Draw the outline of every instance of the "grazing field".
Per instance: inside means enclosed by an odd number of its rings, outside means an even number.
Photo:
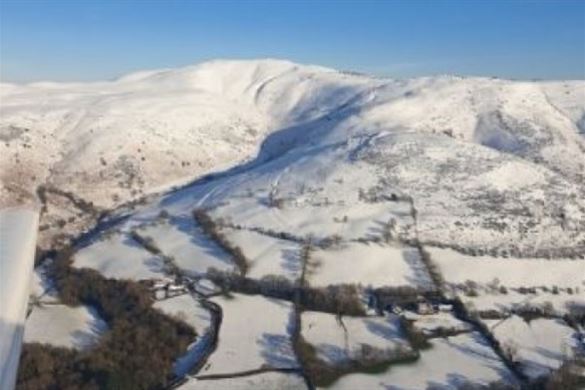
[[[541,318],[526,322],[518,316],[513,316],[503,321],[493,320],[486,321],[496,338],[501,344],[514,350],[513,357],[520,365],[520,369],[531,378],[537,378],[541,376],[545,376],[552,370],[558,369],[564,360],[572,356],[574,351],[585,348],[585,346],[578,343],[576,331],[565,324],[562,320]]]
[[[508,258],[464,255],[448,249],[428,248],[433,262],[437,265],[452,293],[460,297],[471,311],[488,311],[493,310],[502,312],[529,307],[549,307],[560,315],[568,313],[585,303],[585,261],[580,259],[562,259]]]
[[[244,256],[248,259],[250,266],[247,276],[251,278],[258,279],[268,275],[276,275],[283,276],[293,281],[300,277],[301,271],[301,264],[299,256],[300,244],[286,240],[270,237],[253,231],[229,229],[225,229],[225,233],[228,240],[242,249]]]
[[[466,296],[464,292],[461,299],[469,309],[473,311],[487,311],[494,310],[503,313],[528,307],[538,307],[540,308],[551,307],[556,314],[561,315],[569,313],[573,310],[581,310],[585,304],[585,298],[582,293],[568,293],[566,289],[556,291],[556,290],[537,288],[539,289],[529,290],[535,292],[521,293],[513,290],[509,290],[504,294],[497,291],[477,289],[479,291],[477,296]]]
[[[231,390],[272,390],[276,389],[281,390],[299,390],[308,389],[303,379],[300,375],[292,373],[266,372],[242,377],[208,380],[202,380],[192,379],[177,388],[181,390],[216,390],[220,389]]]
[[[425,289],[431,287],[432,283],[416,249],[409,247],[399,247],[378,243],[353,243],[343,244],[338,248],[332,248],[325,250],[317,250],[312,255],[318,264],[307,280],[310,284],[316,286],[326,286],[332,284],[360,284],[364,286],[379,287],[390,286],[394,287],[410,285]]]
[[[35,342],[50,344],[54,346],[80,349],[84,349],[92,346],[97,342],[101,334],[107,330],[107,326],[94,310],[84,306],[72,307],[60,304],[55,304],[34,307],[25,324],[24,342],[29,343]]]
[[[393,315],[365,317],[353,317],[345,316],[340,319],[333,315],[325,313],[307,311],[302,313],[302,327],[301,334],[306,342],[316,348],[318,358],[334,366],[340,363],[346,363],[353,359],[362,359],[366,350],[378,350],[369,354],[383,358],[387,355],[391,355],[396,348],[409,349],[409,345],[401,331],[398,317]]]
[[[233,264],[230,260],[228,255],[224,252],[214,243],[207,238],[196,224],[191,216],[183,216],[181,217],[173,217],[156,224],[137,229],[140,234],[152,238],[156,246],[161,250],[164,255],[172,257],[176,265],[187,274],[192,275],[200,275],[204,273],[211,267],[222,270],[228,270],[233,268]]]
[[[488,284],[497,279],[501,285],[511,288],[545,286],[549,287],[574,288],[580,287],[585,291],[585,261],[558,258],[558,259],[509,258],[482,256],[468,256],[449,249],[443,249],[429,247],[428,249],[434,262],[436,262],[448,282],[453,284],[464,283],[469,280],[473,281],[479,284]]]
[[[378,374],[350,374],[341,378],[329,388],[337,390],[373,389],[412,390],[425,389],[429,387],[454,390],[465,384],[471,384],[477,386],[487,385],[492,382],[502,380],[506,382],[512,382],[512,377],[498,357],[479,334],[473,333],[438,339],[433,339],[431,348],[422,352],[419,360],[413,363],[391,366],[386,372]]]
[[[217,347],[199,375],[234,373],[258,369],[264,366],[269,366],[275,368],[294,368],[298,366],[291,344],[291,325],[292,305],[288,302],[263,297],[259,295],[251,296],[240,294],[233,294],[228,297],[216,297],[211,300],[221,306],[223,313],[222,323],[219,332],[219,342]]]
[[[75,253],[74,258],[73,266],[77,268],[90,268],[98,271],[108,278],[140,280],[158,278],[163,277],[163,265],[161,260],[156,256],[150,253],[137,243],[129,234],[123,233],[115,233],[81,249]]]
[[[300,237],[306,237],[311,236],[320,240],[337,234],[346,240],[376,237],[380,235],[382,226],[393,218],[406,227],[412,225],[410,214],[409,204],[404,202],[391,202],[369,203],[355,199],[357,192],[335,192],[332,187],[325,192],[310,196],[299,193],[297,188],[289,204],[285,199],[283,207],[272,207],[266,204],[269,194],[263,193],[256,197],[230,199],[228,204],[214,210],[213,215],[229,219],[232,223],[246,227],[257,227],[278,232],[291,232]],[[295,176],[291,173],[287,173],[287,181],[293,181]]]

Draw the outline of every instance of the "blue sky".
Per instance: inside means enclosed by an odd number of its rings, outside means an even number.
[[[135,70],[180,66],[217,58],[281,58],[392,77],[407,77],[442,73],[495,76],[510,78],[585,79],[585,0],[536,0],[384,1],[195,1],[35,0],[0,0],[0,80],[22,82],[41,80],[88,80],[111,79]]]

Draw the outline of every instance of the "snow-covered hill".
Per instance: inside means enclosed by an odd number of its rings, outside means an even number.
[[[306,66],[278,60],[214,61],[179,69],[140,72],[109,82],[59,84],[46,82],[24,85],[0,84],[0,126],[2,181],[2,204],[13,204],[42,186],[63,191],[94,205],[93,214],[147,194],[255,158],[263,145],[260,159],[269,159],[297,148],[287,161],[295,164],[299,159],[322,158],[309,150],[346,146],[346,159],[331,155],[326,167],[331,175],[345,159],[373,163],[362,186],[393,185],[403,193],[413,195],[424,208],[429,195],[438,196],[443,189],[451,195],[450,186],[466,186],[480,197],[493,193],[519,192],[524,198],[533,196],[525,187],[544,189],[533,201],[546,203],[554,191],[573,199],[581,199],[584,165],[585,82],[579,81],[555,82],[520,82],[481,78],[440,77],[405,80],[376,79],[315,66]],[[44,238],[63,232],[77,233],[95,221],[73,205],[70,199],[50,191],[45,194],[49,204],[42,221]],[[422,217],[439,219],[441,223],[455,222],[455,211],[462,212],[459,201],[438,203],[431,200],[433,210]],[[579,221],[584,209],[573,201],[558,203],[553,210],[534,203],[539,212],[560,214]],[[483,202],[467,199],[464,206]],[[513,203],[521,199],[511,196]]]
[[[9,204],[37,195],[44,206],[42,237],[46,246],[64,234],[77,235],[100,220],[98,228],[78,241],[67,264],[56,270],[90,268],[111,279],[143,281],[152,286],[167,283],[159,305],[196,326],[200,336],[176,362],[176,375],[193,374],[183,388],[208,388],[210,382],[226,388],[261,386],[301,388],[305,381],[334,388],[383,387],[398,383],[400,388],[422,388],[425,382],[455,387],[467,382],[485,385],[498,380],[514,386],[532,376],[534,364],[566,347],[555,344],[516,365],[493,340],[508,340],[509,332],[491,332],[479,320],[538,313],[544,325],[534,329],[536,340],[551,322],[577,317],[585,301],[585,81],[532,82],[446,76],[401,80],[382,79],[277,60],[215,61],[186,68],[135,73],[109,83],[1,85],[2,203]],[[401,311],[404,299],[419,305],[421,295],[444,307],[456,297],[462,301],[457,313],[448,308],[439,313]],[[405,320],[426,331],[431,353],[412,340]],[[315,374],[314,364],[340,364],[326,381]],[[561,329],[568,339],[583,332],[575,320]],[[366,366],[347,368],[362,358],[377,368],[374,376]],[[233,295],[210,297],[220,284]],[[38,279],[51,286],[50,273],[37,271]],[[406,363],[401,371],[376,364]],[[60,339],[70,340],[69,330],[61,328]],[[52,312],[34,313],[30,318],[50,317]],[[305,289],[304,302],[291,290]],[[421,383],[413,382],[411,371],[420,373]],[[347,309],[356,320],[342,321]],[[168,292],[187,295],[178,300]],[[193,312],[206,313],[193,321]],[[243,328],[249,337],[238,337]]]

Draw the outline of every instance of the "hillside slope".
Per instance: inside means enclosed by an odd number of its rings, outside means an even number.
[[[47,206],[41,222],[44,239],[63,233],[78,233],[93,223],[100,212],[160,189],[252,159],[262,150],[258,159],[268,159],[298,147],[323,146],[346,142],[354,158],[371,159],[372,153],[385,154],[384,161],[393,158],[388,151],[398,137],[414,137],[405,143],[435,148],[435,138],[446,155],[431,157],[439,160],[456,158],[456,150],[497,161],[501,159],[520,164],[522,176],[544,185],[551,180],[560,182],[558,190],[574,198],[582,189],[584,162],[583,122],[585,117],[585,84],[581,82],[519,82],[478,78],[438,77],[397,81],[371,78],[315,66],[306,66],[278,60],[214,61],[179,69],[140,72],[109,82],[59,84],[55,83],[36,83],[25,85],[4,84],[0,85],[0,127],[2,180],[1,199],[3,204],[13,204],[34,194],[40,186],[48,190],[41,195]],[[426,169],[424,181],[413,177],[415,187],[427,186],[449,170],[432,163],[420,165],[417,157],[409,154],[400,169]],[[506,186],[516,177],[513,164],[487,173],[484,180]],[[428,193],[428,188],[408,189],[403,181],[395,183],[403,192],[422,191]],[[568,205],[567,214],[578,217],[583,210],[578,206]],[[450,169],[459,170],[458,164],[470,165],[461,157]],[[470,187],[477,172],[470,173]],[[468,181],[460,175],[457,181]]]

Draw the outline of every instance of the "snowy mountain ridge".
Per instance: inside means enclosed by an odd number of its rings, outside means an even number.
[[[47,351],[52,349],[54,365],[85,385],[102,376],[143,384],[143,388],[218,389],[323,389],[528,388],[532,385],[572,380],[567,370],[584,378],[585,274],[585,81],[533,82],[447,76],[399,80],[381,79],[277,60],[214,61],[180,69],[141,72],[103,83],[3,85],[0,130],[3,204],[37,196],[42,206],[41,245],[50,249],[33,272],[31,298],[23,335],[25,345],[17,387],[37,383]],[[69,376],[42,375],[44,381],[58,388]]]
[[[409,80],[390,80],[345,73],[317,66],[305,66],[282,60],[224,61],[208,62],[183,68],[133,73],[112,82],[4,84],[0,87],[1,109],[0,133],[4,151],[0,158],[3,173],[2,200],[7,204],[21,191],[33,192],[38,185],[60,188],[105,210],[174,183],[184,182],[203,174],[223,169],[254,157],[262,144],[263,156],[276,156],[297,146],[324,145],[381,138],[383,134],[409,134],[413,137],[451,137],[452,148],[480,148],[481,153],[492,153],[485,147],[503,155],[521,159],[540,175],[555,175],[574,184],[582,182],[584,172],[582,127],[585,116],[585,84],[581,81],[553,82],[519,82],[484,78],[428,77]],[[83,228],[84,221],[68,222],[73,215],[59,199],[45,214],[46,226],[60,226],[65,221],[75,232]]]

